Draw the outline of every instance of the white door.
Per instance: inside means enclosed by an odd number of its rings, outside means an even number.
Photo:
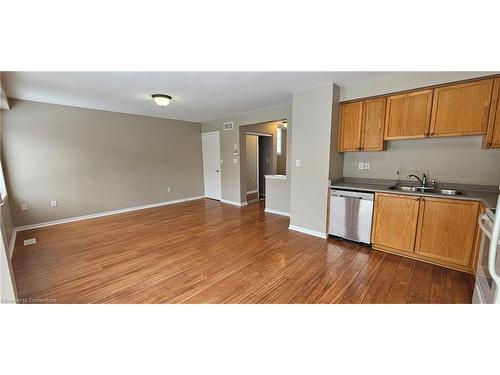
[[[221,198],[221,175],[220,152],[220,144],[219,131],[202,134],[202,144],[203,162],[204,178],[205,196],[209,198],[220,200]]]

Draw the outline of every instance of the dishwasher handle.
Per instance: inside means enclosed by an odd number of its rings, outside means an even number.
[[[373,201],[374,199],[374,194],[372,193],[360,192],[356,191],[338,190],[332,190],[331,193],[332,197],[337,197],[349,199],[355,199]]]

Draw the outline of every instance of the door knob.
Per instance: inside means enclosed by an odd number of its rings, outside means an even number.
[[[219,173],[219,169],[218,170],[217,168],[216,173]]]

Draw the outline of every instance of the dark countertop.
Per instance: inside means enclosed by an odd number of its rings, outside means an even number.
[[[500,191],[494,193],[494,187],[484,187],[482,192],[481,188],[476,185],[472,185],[460,184],[459,188],[456,184],[439,184],[437,188],[451,188],[462,191],[462,195],[451,196],[440,194],[436,194],[424,192],[418,192],[398,191],[387,189],[394,184],[394,181],[386,180],[380,180],[368,179],[364,181],[359,180],[355,181],[350,180],[338,181],[339,182],[333,181],[330,188],[361,191],[389,193],[403,195],[430,196],[451,199],[468,200],[481,201],[488,207],[495,207],[497,202]],[[399,184],[405,185],[404,180]]]

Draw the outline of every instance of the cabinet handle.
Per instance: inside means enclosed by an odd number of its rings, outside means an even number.
[[[429,132],[429,136],[433,136],[435,134],[431,132],[430,134]]]
[[[486,146],[489,147],[493,144],[490,143],[486,143]]]
[[[420,201],[420,198],[418,197],[414,200],[419,201]]]
[[[424,133],[425,138],[426,137],[429,137],[429,133]]]

